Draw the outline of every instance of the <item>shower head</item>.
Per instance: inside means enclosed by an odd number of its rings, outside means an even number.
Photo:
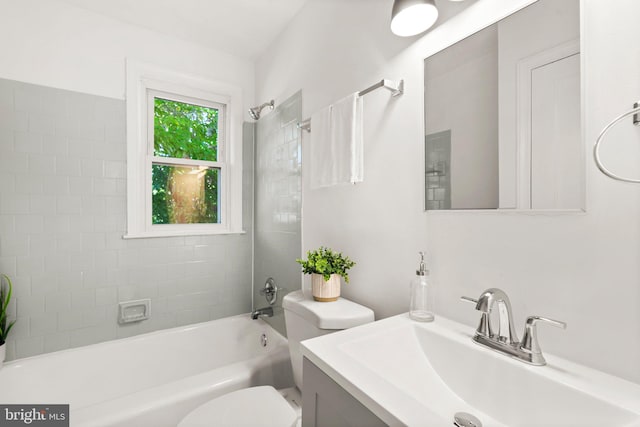
[[[259,106],[255,107],[249,109],[249,113],[251,117],[255,120],[259,119],[261,115],[261,111],[266,107],[269,107],[269,110],[273,110],[275,105],[274,100],[270,100],[272,101],[266,102],[264,103]]]

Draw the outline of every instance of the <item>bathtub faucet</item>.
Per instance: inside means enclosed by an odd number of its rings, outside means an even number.
[[[273,307],[263,307],[265,308],[260,308],[256,310],[251,313],[251,317],[254,321],[260,317],[272,317],[273,315]]]

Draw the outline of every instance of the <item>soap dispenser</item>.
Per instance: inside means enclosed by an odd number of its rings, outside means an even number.
[[[409,315],[414,320],[424,322],[430,322],[434,320],[433,307],[433,298],[431,285],[428,283],[427,278],[429,272],[426,268],[424,260],[424,252],[419,252],[421,259],[420,264],[415,277],[411,280],[410,287],[410,306]]]

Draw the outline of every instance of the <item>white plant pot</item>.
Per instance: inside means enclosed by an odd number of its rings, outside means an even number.
[[[6,343],[2,343],[4,344],[0,345],[0,368],[2,367],[6,357]]]
[[[328,302],[337,301],[340,295],[341,276],[334,274],[331,275],[329,280],[325,282],[323,275],[314,273],[311,278],[312,282],[312,293],[314,300],[322,302]]]

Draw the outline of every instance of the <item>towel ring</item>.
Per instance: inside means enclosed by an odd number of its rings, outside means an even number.
[[[593,151],[595,163],[600,171],[607,176],[618,181],[634,183],[640,183],[640,179],[633,179],[622,177],[608,170],[602,163],[600,159],[599,148],[600,150],[601,143],[607,133],[612,127],[625,118],[634,114],[633,125],[640,125],[640,119],[637,114],[640,113],[640,103],[635,103],[634,108],[622,114],[614,119],[606,126],[604,128],[599,135],[594,146],[594,151]]]

